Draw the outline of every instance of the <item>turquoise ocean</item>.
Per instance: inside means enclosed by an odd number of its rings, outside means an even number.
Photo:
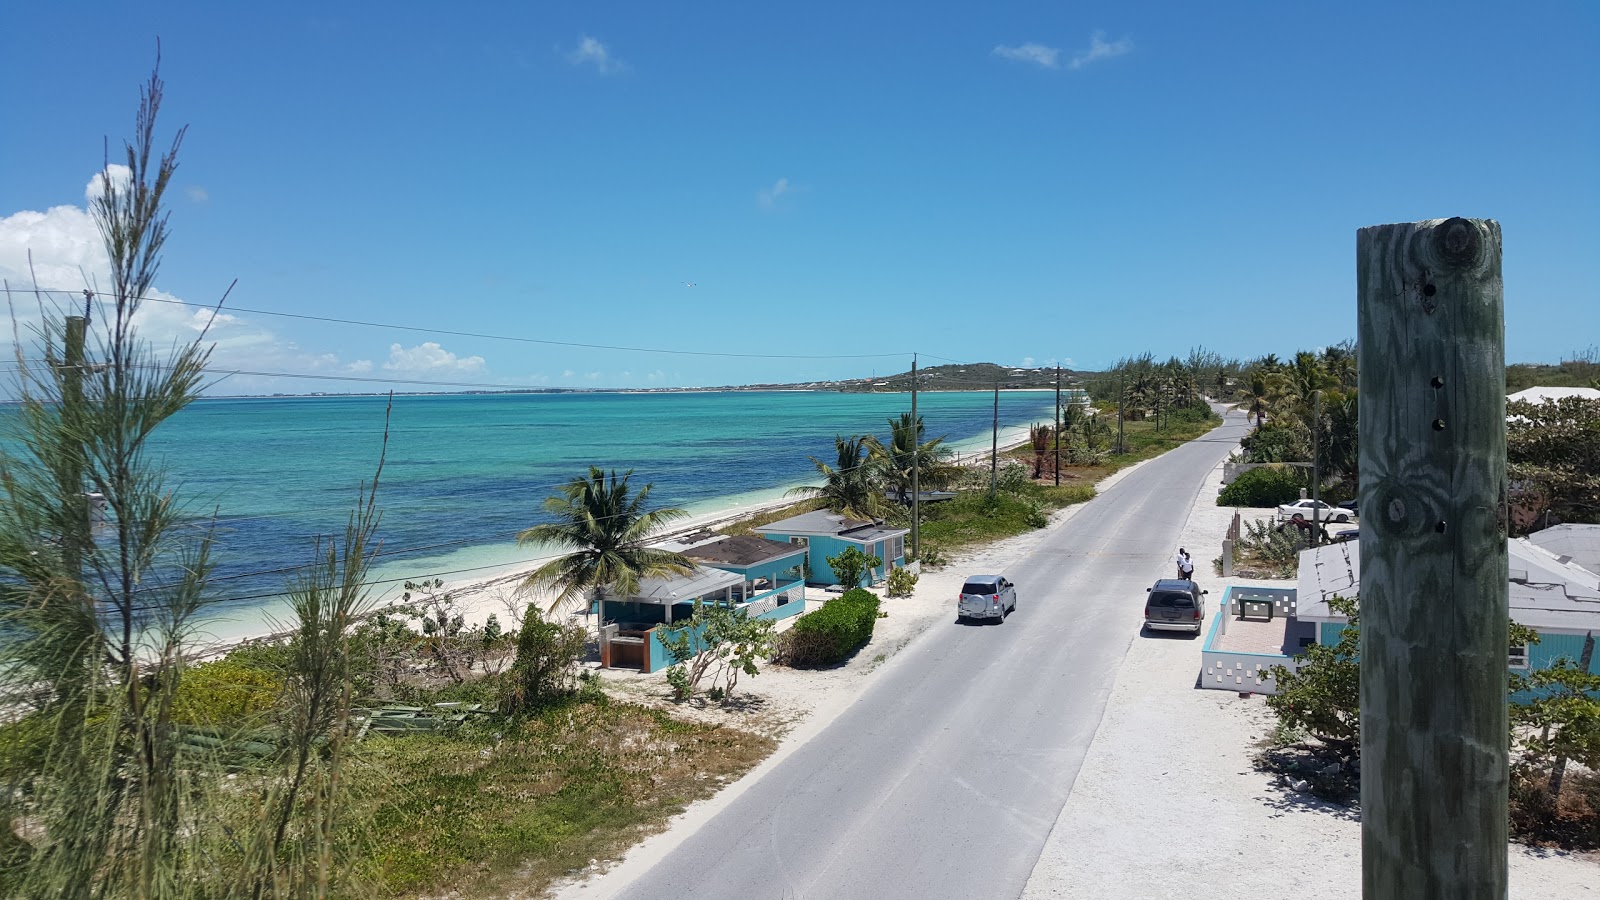
[[[449,583],[490,576],[538,555],[515,544],[516,532],[546,519],[539,505],[560,484],[587,473],[588,465],[633,472],[636,483],[653,483],[653,499],[702,515],[781,497],[788,488],[815,480],[810,455],[833,463],[835,434],[874,433],[887,438],[887,419],[909,410],[909,394],[734,392],[415,395],[394,396],[385,466],[379,491],[381,551],[373,575],[385,597],[398,597],[402,581],[437,575]],[[295,567],[310,563],[317,537],[342,532],[362,481],[370,481],[382,448],[387,396],[202,399],[178,414],[158,432],[153,445],[195,526],[216,526],[215,605],[208,619],[218,637],[259,631]],[[994,395],[940,392],[918,397],[929,436],[945,436],[954,450],[988,449]],[[1051,418],[1054,398],[1050,392],[1014,391],[1000,394],[1001,431]]]

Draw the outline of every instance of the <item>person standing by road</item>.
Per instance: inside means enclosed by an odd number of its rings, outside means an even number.
[[[1180,547],[1177,557],[1175,559],[1179,580],[1192,580],[1194,566],[1192,560],[1186,550]]]

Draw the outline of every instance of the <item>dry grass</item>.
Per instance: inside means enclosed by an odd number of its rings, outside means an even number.
[[[592,696],[547,711],[519,725],[484,726],[450,735],[371,740],[354,780],[363,799],[345,822],[365,848],[362,878],[376,896],[407,896],[448,890],[455,896],[538,895],[557,878],[583,870],[593,860],[610,861],[695,801],[708,797],[771,754],[775,741],[734,728],[681,721],[663,712]],[[506,729],[496,741],[494,728]]]

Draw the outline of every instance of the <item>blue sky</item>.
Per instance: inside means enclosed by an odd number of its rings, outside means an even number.
[[[1600,342],[1600,6],[1573,2],[1409,4],[1003,4],[566,4],[492,12],[435,4],[27,4],[8,11],[0,57],[7,98],[0,152],[0,270],[16,287],[30,246],[37,265],[76,289],[96,263],[80,211],[103,144],[129,134],[139,85],[162,38],[167,129],[187,124],[161,291],[190,301],[214,300],[235,277],[234,306],[539,339],[758,354],[727,358],[587,350],[235,314],[217,325],[219,365],[258,370],[545,386],[700,385],[858,376],[904,369],[908,358],[784,359],[759,355],[890,354],[914,350],[951,359],[1099,367],[1133,352],[1182,353],[1197,344],[1242,357],[1320,345],[1355,336],[1354,231],[1366,225],[1453,215],[1496,217],[1504,226],[1508,359],[1545,362]],[[359,384],[237,376],[227,391],[353,389]],[[149,329],[184,334],[192,310],[152,312]]]

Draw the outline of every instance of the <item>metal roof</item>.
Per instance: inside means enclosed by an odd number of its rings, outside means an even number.
[[[698,565],[688,574],[670,576],[666,578],[647,578],[641,580],[640,589],[632,596],[612,598],[624,602],[645,602],[666,605],[691,602],[695,599],[743,584],[744,576],[727,571]]]
[[[756,535],[738,535],[734,536],[719,536],[719,540],[705,541],[679,551],[688,557],[713,566],[733,566],[742,568],[805,554],[806,547],[767,539]]]
[[[1583,387],[1545,387],[1535,386],[1507,396],[1508,401],[1523,401],[1540,404],[1549,400],[1576,397],[1584,399],[1600,399],[1600,389]]]
[[[758,527],[763,534],[825,535],[837,537],[854,542],[872,542],[910,533],[908,529],[890,527],[871,520],[855,519],[827,510],[817,510]]]
[[[1600,576],[1530,542],[1527,538],[1508,539],[1510,616],[1515,622],[1543,631],[1582,631],[1600,629]],[[1333,594],[1353,598],[1359,594],[1360,544],[1350,540],[1300,552],[1295,613],[1299,619],[1341,622],[1343,617],[1333,612],[1327,601]]]
[[[1590,524],[1562,524],[1535,532],[1527,537],[1528,541],[1560,557],[1568,557],[1573,562],[1592,573],[1600,573],[1600,525]]]

